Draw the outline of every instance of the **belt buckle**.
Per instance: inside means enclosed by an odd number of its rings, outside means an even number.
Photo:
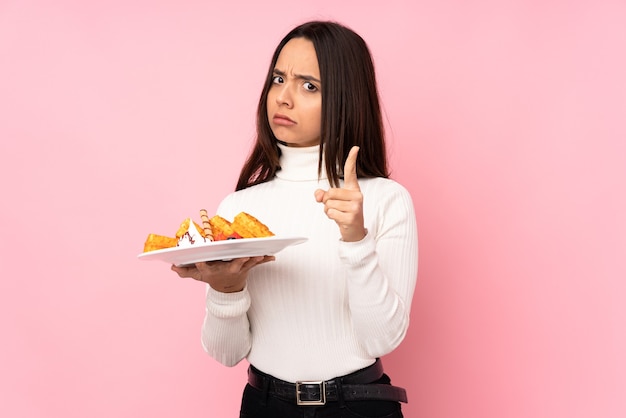
[[[302,406],[314,406],[325,405],[326,401],[326,392],[325,394],[326,386],[326,381],[296,381],[296,397],[297,405]],[[319,387],[320,393],[319,399],[311,400],[301,400],[301,392],[300,387],[306,385],[316,385]]]

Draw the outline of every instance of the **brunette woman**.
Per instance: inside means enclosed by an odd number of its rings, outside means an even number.
[[[231,367],[246,358],[250,364],[240,417],[402,417],[400,402],[407,402],[403,388],[392,386],[379,358],[396,349],[406,335],[417,272],[417,229],[411,197],[405,188],[390,178],[374,67],[369,50],[361,36],[339,23],[315,21],[298,26],[285,36],[273,54],[258,106],[256,141],[243,167],[235,191],[223,200],[216,213],[230,219],[242,211],[250,212],[267,224],[277,236],[307,236],[308,242],[287,248],[275,256],[238,258],[231,261],[199,263],[191,267],[172,267],[179,275],[208,283],[202,340],[205,350],[219,362]]]

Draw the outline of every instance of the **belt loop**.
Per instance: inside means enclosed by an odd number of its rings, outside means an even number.
[[[336,378],[336,384],[337,396],[338,404],[339,408],[345,408],[345,403],[343,390],[342,385],[342,378],[338,378],[337,380]]]
[[[262,395],[263,397],[261,403],[262,406],[266,408],[267,404],[269,396],[269,389],[271,381],[268,377],[264,376],[263,379],[263,390]]]

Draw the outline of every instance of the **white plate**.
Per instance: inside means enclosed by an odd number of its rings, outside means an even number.
[[[265,255],[273,255],[287,247],[305,242],[308,238],[300,237],[273,237],[236,239],[216,241],[188,247],[175,247],[145,252],[138,255],[138,258],[145,260],[157,260],[180,266],[206,261],[229,260],[236,258],[249,257]]]

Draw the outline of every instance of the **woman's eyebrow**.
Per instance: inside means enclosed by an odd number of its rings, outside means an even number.
[[[310,75],[294,74],[294,78],[299,79],[306,81],[313,81],[321,84],[321,80],[317,78]],[[275,68],[273,71],[274,74],[283,77],[287,76],[285,75],[287,74],[283,71]]]

